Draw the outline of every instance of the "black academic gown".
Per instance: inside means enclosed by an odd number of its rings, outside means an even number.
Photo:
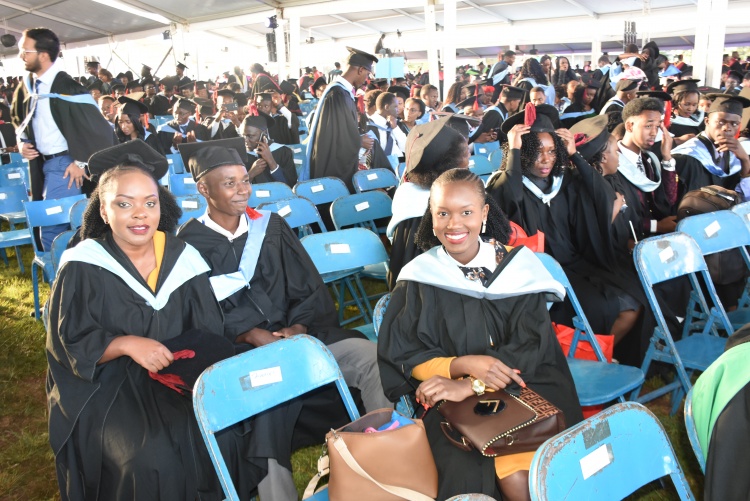
[[[503,115],[509,116],[509,114],[503,103],[498,103],[495,105],[500,111],[493,109],[486,111],[482,119],[482,121],[470,138],[470,143],[473,143],[483,132],[497,131],[498,140],[501,145],[507,142],[507,134],[501,131],[500,128],[504,120]]]
[[[358,170],[359,162],[359,151],[361,143],[358,121],[358,113],[353,97],[346,89],[336,85],[327,94],[324,100],[319,103],[316,113],[319,117],[314,136],[308,138],[312,145],[312,149],[310,157],[310,178],[316,178],[330,176],[340,178],[346,185],[353,193],[352,176]]]
[[[593,107],[587,112],[585,112],[582,105],[574,102],[564,110],[564,111],[561,115],[562,126],[569,129],[582,120],[596,116],[597,112]],[[573,113],[583,113],[582,115],[571,117],[566,118],[565,115],[568,114],[572,114]]]
[[[716,185],[721,186],[730,190],[734,190],[741,180],[739,172],[731,176],[720,177],[708,171],[700,160],[691,156],[682,154],[675,154],[674,157],[676,165],[675,169],[678,176],[678,191],[677,206],[687,192],[711,185]],[[705,144],[713,156],[714,148],[708,139],[699,136],[699,139]]]
[[[58,128],[67,141],[69,154],[74,160],[85,162],[96,152],[116,144],[117,142],[113,129],[101,113],[98,106],[68,102],[61,99],[51,98],[50,103],[51,114]],[[51,92],[66,95],[89,94],[88,90],[74,80],[65,71],[60,71],[52,82]],[[15,127],[19,127],[26,116],[30,102],[26,87],[23,83],[19,83],[14,94],[12,109],[12,122]],[[44,188],[43,158],[40,156],[29,161],[32,200],[42,200]],[[28,125],[25,132],[30,141],[34,143],[33,119]],[[93,183],[85,182],[82,190],[87,193],[93,189]]]
[[[11,147],[17,145],[17,140],[14,126],[9,122],[0,122],[0,135],[2,135],[3,147]],[[9,154],[1,154],[0,159],[2,160],[2,164],[10,163],[11,159]]]
[[[187,124],[186,134],[191,131],[195,133],[195,136],[198,141],[207,141],[211,139],[210,134],[207,128],[201,124],[199,124],[192,120],[189,120]],[[172,153],[172,146],[175,133],[171,132],[161,131],[156,133],[162,149],[166,154]],[[165,125],[169,126],[175,130],[180,130],[176,120],[172,120]]]
[[[63,500],[126,499],[182,500],[199,498],[221,500],[224,496],[196,422],[190,395],[182,395],[150,379],[146,370],[125,355],[97,366],[108,345],[118,336],[133,335],[158,340],[170,339],[195,328],[221,337],[222,312],[211,291],[208,277],[202,274],[189,279],[171,293],[168,304],[156,311],[114,273],[87,263],[72,261],[61,266],[48,305],[49,317],[46,348],[48,365],[47,382],[50,439]],[[219,442],[243,499],[249,499],[251,490],[265,474],[264,449],[252,443],[236,428],[220,436]],[[185,246],[184,242],[168,234],[156,292],[171,274],[182,272],[174,267]],[[108,233],[99,243],[144,287],[149,287]],[[257,463],[246,459],[253,449],[260,449]]]
[[[239,137],[236,127],[231,123],[227,124],[221,121],[217,124],[215,116],[208,116],[201,124],[208,129],[211,140],[226,139]]]
[[[288,119],[283,114],[276,114],[272,116],[275,125],[269,127],[269,135],[276,143],[283,144],[299,144],[299,120],[296,115],[292,114],[291,117],[291,127]]]
[[[150,115],[154,117],[159,116],[171,115],[172,107],[169,100],[165,96],[157,94],[152,97],[144,97],[143,102],[148,107]]]
[[[687,134],[691,134],[698,135],[705,130],[705,122],[701,121],[699,124],[694,126],[679,124],[672,121],[668,130],[676,137],[679,137]]]
[[[552,329],[546,306],[546,296],[542,292],[494,300],[482,299],[413,281],[400,281],[394,289],[379,332],[378,357],[384,391],[393,402],[402,395],[414,392],[420,382],[410,377],[414,367],[437,357],[452,357],[470,355],[487,355],[495,357],[510,367],[519,369],[522,377],[529,387],[559,407],[564,413],[567,426],[572,426],[582,420],[577,394],[566,361]],[[452,496],[469,492],[480,493],[501,499],[497,490],[494,459],[485,457],[475,451],[467,452],[457,448],[447,440],[440,428],[441,415],[433,409],[425,414],[424,423],[438,470],[439,489],[437,499],[443,500]],[[500,264],[489,280],[502,280],[502,268],[515,256],[512,251]]]
[[[297,183],[298,177],[295,165],[292,151],[286,147],[281,147],[271,152],[272,156],[280,168],[285,180],[284,182],[292,188]],[[252,180],[253,184],[273,182],[279,182],[273,177],[267,169]],[[249,170],[253,164],[259,157],[253,152],[248,152],[246,165]]]

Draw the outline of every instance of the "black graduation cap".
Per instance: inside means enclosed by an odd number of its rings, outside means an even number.
[[[104,172],[109,169],[122,164],[134,165],[142,168],[151,173],[156,180],[160,179],[168,172],[168,163],[166,157],[152,148],[141,139],[135,139],[105,149],[95,153],[88,159],[89,169],[93,176],[99,176]]]
[[[129,81],[126,87],[128,91],[129,90],[133,90],[140,87],[141,88],[144,86],[137,80],[133,80],[135,81]]]
[[[618,81],[616,85],[616,92],[629,92],[637,89],[640,84],[640,80],[632,80],[623,78]]]
[[[393,85],[387,88],[387,92],[392,93],[402,98],[404,101],[410,97],[410,93],[409,89],[403,86]]]
[[[184,70],[189,68],[184,64],[182,62],[178,62],[176,66],[178,68],[182,68],[180,69]]]
[[[235,97],[235,93],[229,89],[228,88],[219,89],[216,93],[217,96],[221,96],[234,98]]]
[[[375,84],[378,86],[381,86],[387,83],[389,81],[385,78],[380,78],[378,79],[374,79],[373,82]]]
[[[180,90],[193,89],[194,85],[194,81],[190,81],[180,86],[179,87]]]
[[[206,83],[208,82],[202,81],[195,81],[194,84],[194,88],[197,90],[202,89],[206,89]]]
[[[264,113],[260,112],[258,116],[247,115],[244,119],[242,123],[243,129],[248,126],[256,128],[262,130],[267,130],[275,125],[274,118]]]
[[[456,106],[463,109],[464,108],[468,106],[473,106],[479,97],[472,95],[471,96],[464,100],[458,103],[457,104]]]
[[[742,116],[744,108],[750,107],[750,99],[748,99],[739,95],[723,94],[708,94],[707,98],[714,99],[706,115],[716,112],[724,112]]]
[[[272,95],[269,93],[259,93],[255,95],[255,100],[256,102],[260,102],[266,100],[272,100]]]
[[[287,81],[285,80],[280,83],[279,86],[281,93],[286,94],[290,94],[294,93],[295,87]]]
[[[124,85],[120,83],[116,83],[110,87],[111,92],[113,93],[118,90],[124,91],[125,90],[125,86]]]
[[[210,115],[214,113],[214,105],[213,100],[199,97],[195,97],[193,100],[200,108],[200,114],[205,116],[206,115]]]
[[[177,81],[175,77],[170,76],[166,76],[160,80],[160,84],[164,86],[165,88],[169,88],[174,87],[177,83]]]
[[[184,166],[187,166],[193,178],[197,181],[204,175],[212,169],[228,165],[245,165],[245,160],[247,156],[244,139],[240,137],[208,141],[204,142],[182,143],[178,145],[179,152],[182,158]]]
[[[525,89],[505,84],[501,87],[503,87],[502,94],[506,96],[507,99],[514,100],[521,100],[527,92]]]
[[[257,85],[256,90],[257,93],[266,92],[270,93],[277,92],[281,92],[279,85],[273,80],[267,76],[261,75],[256,81]]]
[[[443,156],[447,154],[454,139],[462,134],[448,125],[450,117],[443,117],[437,120],[418,125],[412,128],[407,138],[406,151],[406,173],[419,167],[426,168],[432,167],[437,164]]]
[[[103,92],[103,83],[101,80],[97,79],[96,80],[86,87],[90,91],[94,90],[98,90],[99,92]]]
[[[349,47],[345,47],[350,53],[348,60],[348,64],[351,66],[356,66],[364,68],[371,72],[373,71],[373,63],[377,63],[379,61],[377,57],[363,51]]]
[[[121,104],[120,111],[128,115],[142,115],[148,113],[149,109],[145,104],[139,101],[133,99],[127,96],[123,95],[116,100]]]
[[[185,98],[180,98],[177,102],[177,107],[185,110],[192,114],[195,113],[196,108],[197,104],[193,101]]]
[[[699,86],[698,89],[701,93],[702,94],[721,93],[721,89],[716,88],[708,86]]]
[[[463,136],[468,139],[471,131],[471,127],[476,127],[481,123],[480,119],[460,113],[449,114],[447,126],[459,132]]]
[[[483,86],[488,84],[490,80],[478,80],[473,82],[472,82],[463,86],[462,88],[467,90],[471,92],[474,92],[476,86],[478,86],[483,87]]]
[[[649,97],[656,98],[662,101],[671,101],[672,99],[671,95],[667,93],[662,91],[650,90],[645,90],[643,91],[638,91],[637,94],[638,97]]]
[[[149,66],[143,63],[142,64],[142,68],[141,72],[150,72],[152,68]]]
[[[513,126],[524,123],[531,126],[531,132],[542,132],[553,133],[555,130],[554,124],[559,120],[559,113],[555,107],[547,104],[543,104],[535,106],[531,103],[527,103],[525,109],[507,118],[501,125],[501,131],[507,134]]]
[[[699,88],[697,84],[700,80],[696,79],[685,79],[681,80],[675,81],[668,85],[666,91],[673,95],[684,92],[691,91],[699,92]]]
[[[730,70],[728,73],[728,77],[731,77],[741,83],[744,79],[744,75],[738,71],[734,70]]]
[[[593,79],[589,79],[584,85],[588,88],[595,89],[597,90],[601,88],[601,82],[598,80]]]
[[[569,131],[575,135],[576,149],[588,162],[603,148],[609,137],[608,127],[609,121],[609,117],[605,114],[582,120],[576,123]]]
[[[238,93],[234,95],[235,103],[237,103],[238,107],[242,107],[246,106],[248,102],[248,98],[246,94],[242,93]]]
[[[234,356],[235,352],[232,342],[223,336],[209,333],[198,329],[192,329],[176,337],[161,341],[163,345],[172,352],[174,359],[172,363],[157,373],[149,372],[149,376],[156,381],[181,394],[191,394],[198,377],[210,366],[220,361]]]
[[[155,81],[151,78],[144,78],[140,80],[142,87],[145,87],[147,85],[151,85],[156,86],[156,85]]]
[[[86,64],[87,67],[90,68],[96,67],[100,65],[101,64],[97,61],[88,61]]]
[[[313,92],[323,86],[327,85],[326,79],[322,77],[318,77],[311,85],[311,90],[312,88]]]

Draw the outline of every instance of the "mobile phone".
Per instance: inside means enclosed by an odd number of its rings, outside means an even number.
[[[222,106],[222,109],[225,111],[237,111],[238,107],[237,103],[233,102]]]

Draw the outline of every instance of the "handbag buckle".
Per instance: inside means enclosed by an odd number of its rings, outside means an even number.
[[[513,434],[510,434],[506,436],[506,445],[509,446],[513,445],[515,438]]]

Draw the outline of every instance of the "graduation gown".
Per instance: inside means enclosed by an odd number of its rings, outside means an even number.
[[[172,107],[169,100],[165,96],[157,94],[150,98],[146,96],[143,100],[143,103],[148,107],[149,113],[153,116],[163,116],[172,114]]]
[[[269,127],[269,135],[275,143],[284,144],[299,144],[299,121],[295,114],[291,114],[292,123],[291,127],[287,117],[281,114],[277,114],[272,116],[274,122],[273,126]]]
[[[502,144],[507,142],[507,134],[501,131],[500,127],[509,114],[503,103],[499,103],[485,110],[484,115],[480,124],[470,138],[470,143],[473,143],[482,133],[496,130],[499,143]]]
[[[210,137],[213,140],[234,138],[239,136],[236,128],[230,121],[228,124],[221,120],[217,122],[214,116],[208,116],[201,124],[208,129]]]
[[[298,178],[292,151],[286,147],[278,147],[272,151],[272,156],[280,168],[280,172],[284,179],[282,182],[293,188],[296,183]],[[253,184],[272,182],[277,182],[280,180],[273,177],[269,170],[266,170],[252,180]],[[253,164],[259,157],[253,152],[247,152],[247,167],[249,171]]]
[[[51,114],[55,123],[67,142],[69,154],[74,160],[85,162],[96,152],[116,144],[117,141],[111,126],[104,117],[98,107],[90,104],[75,103],[56,98],[49,98]],[[30,102],[30,96],[25,85],[20,81],[14,95],[12,106],[12,120],[14,127],[19,127],[28,113]],[[65,71],[59,71],[52,83],[50,92],[65,95],[89,94],[88,90],[74,80]],[[43,200],[44,176],[43,169],[44,161],[41,156],[29,161],[30,180],[32,200]],[[32,119],[26,128],[26,135],[31,142],[35,143]],[[90,192],[94,183],[84,182],[83,192]]]
[[[688,134],[692,134],[699,135],[705,128],[704,114],[702,113],[693,115],[687,118],[678,116],[673,113],[668,131],[676,137],[679,137]]]
[[[413,393],[420,383],[410,377],[415,366],[438,357],[453,357],[469,355],[486,355],[495,357],[511,367],[519,369],[522,377],[529,387],[559,407],[564,413],[567,425],[572,426],[582,419],[578,398],[566,361],[552,329],[546,306],[548,291],[559,295],[561,285],[552,279],[537,258],[525,247],[514,248],[500,263],[491,277],[487,288],[466,278],[455,264],[446,263],[442,247],[436,247],[412,261],[402,272],[402,277],[411,269],[415,270],[408,279],[400,279],[393,292],[380,329],[378,343],[378,357],[385,394],[394,401],[402,395]],[[457,448],[446,439],[440,428],[442,417],[434,408],[424,415],[424,423],[438,470],[439,489],[437,499],[442,500],[452,496],[469,492],[481,493],[500,499],[497,491],[494,459],[485,457],[475,451],[467,452]],[[441,274],[445,277],[444,284],[434,284],[433,277]],[[420,276],[425,278],[423,282],[416,281]]]
[[[351,180],[359,165],[359,151],[361,143],[357,110],[352,94],[339,85],[335,85],[327,93],[317,107],[318,123],[313,135],[309,139],[311,145],[310,162],[310,179],[329,176],[336,177],[342,180],[353,193],[354,191]]]
[[[206,271],[207,267],[196,251],[168,233],[158,280],[156,298],[149,303],[127,283],[128,278],[150,291],[137,270],[108,234],[101,239],[85,241],[65,253],[91,255],[95,242],[122,267],[118,274],[100,265],[102,258],[96,258],[96,265],[76,260],[65,261],[65,254],[47,306],[49,313],[46,350],[48,364],[47,385],[50,439],[63,500],[126,499],[182,500],[187,499],[223,499],[222,491],[196,422],[190,395],[184,396],[150,379],[146,370],[125,355],[97,366],[109,343],[118,336],[133,335],[158,340],[171,339],[191,329],[198,329],[221,337],[222,312],[211,291]],[[249,440],[229,430],[219,440],[232,473],[244,499],[249,499],[250,489],[266,474],[257,466],[245,461]]]
[[[587,118],[591,118],[597,114],[596,109],[592,107],[589,111],[584,111],[583,107],[581,104],[574,102],[564,110],[564,112],[559,116],[563,127],[569,129],[579,122]]]
[[[2,143],[0,146],[3,148],[15,146],[17,144],[17,140],[14,127],[10,122],[6,122],[0,121],[0,135]],[[11,159],[9,154],[2,154],[1,158],[2,164],[6,164],[10,163]]]
[[[687,192],[711,185],[718,185],[733,191],[740,182],[739,161],[733,153],[729,152],[728,159],[731,166],[737,166],[730,173],[738,169],[736,173],[728,174],[723,165],[718,165],[714,158],[715,149],[710,140],[702,134],[673,149],[673,154],[676,165],[675,169],[678,176],[678,203]],[[709,167],[713,167],[714,172],[709,171]],[[724,175],[719,175],[715,173],[720,172]]]
[[[415,244],[415,239],[422,217],[427,210],[429,197],[429,190],[410,182],[403,182],[396,190],[393,198],[392,211],[392,216],[387,228],[387,235],[391,242],[391,249],[387,279],[389,289],[393,290],[396,285],[396,281],[402,268],[418,255],[422,254],[422,250]]]
[[[167,154],[173,153],[172,146],[175,132],[165,130],[169,128],[179,132],[179,123],[175,120],[173,120],[159,127],[157,131],[157,136],[163,151]],[[206,127],[190,119],[187,124],[186,132],[183,136],[183,140],[186,141],[186,134],[191,131],[195,133],[196,140],[201,141],[207,141],[211,139],[209,131]]]

